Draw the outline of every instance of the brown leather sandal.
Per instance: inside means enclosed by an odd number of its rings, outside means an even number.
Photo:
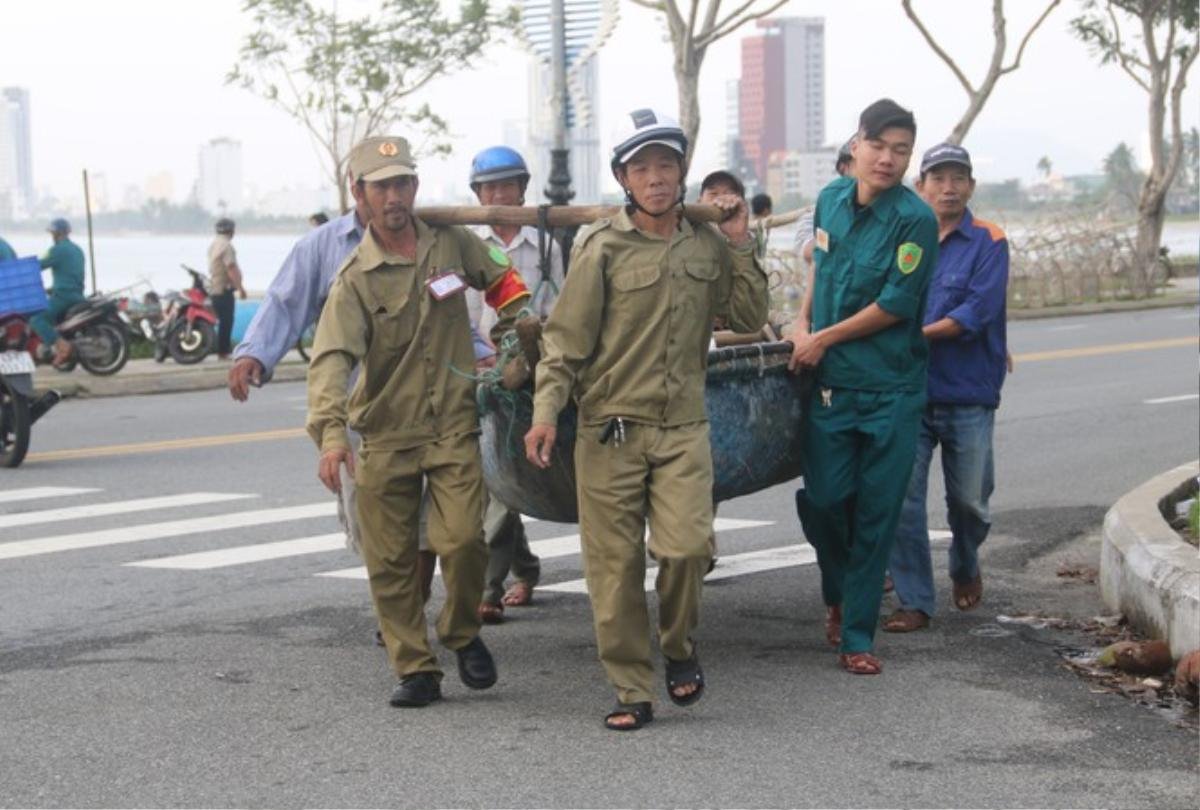
[[[851,674],[860,675],[879,675],[882,670],[882,664],[880,660],[867,651],[858,653],[844,654],[839,655],[839,663],[842,668]]]
[[[504,620],[504,609],[502,605],[484,602],[480,604],[477,610],[478,615],[482,623],[487,624],[501,624]]]
[[[921,610],[897,609],[884,619],[881,627],[885,632],[900,633],[913,632],[928,627],[931,619]]]

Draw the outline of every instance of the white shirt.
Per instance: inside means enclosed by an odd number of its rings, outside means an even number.
[[[538,230],[530,225],[522,227],[510,245],[506,245],[495,235],[490,226],[476,226],[472,229],[480,238],[504,251],[521,276],[532,295],[536,294],[528,306],[542,318],[548,317],[564,280],[563,264],[560,245],[547,235],[546,241],[550,248],[550,280],[538,287],[542,279],[539,267],[538,242]],[[481,335],[488,335],[497,320],[496,312],[485,305],[483,291],[468,289],[466,293],[471,323]]]

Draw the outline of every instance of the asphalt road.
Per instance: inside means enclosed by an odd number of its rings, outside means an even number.
[[[1063,668],[1055,647],[1084,639],[1002,623],[997,616],[1038,612],[1085,617],[1104,612],[1094,587],[1055,579],[1056,559],[1095,557],[1103,513],[1122,492],[1198,454],[1197,310],[1177,309],[1013,323],[1009,337],[1018,361],[997,420],[994,527],[983,556],[987,590],[981,610],[963,615],[950,607],[947,587],[932,629],[909,636],[879,636],[884,675],[858,679],[842,673],[824,642],[817,571],[803,554],[740,556],[802,543],[787,485],[722,505],[721,519],[747,521],[719,533],[722,578],[707,584],[699,642],[710,684],[704,701],[685,711],[662,701],[656,723],[636,735],[605,732],[600,721],[612,699],[595,656],[587,600],[568,585],[582,576],[578,555],[561,549],[574,527],[532,522],[529,537],[561,552],[543,561],[543,588],[532,607],[510,611],[507,624],[484,631],[501,667],[501,682],[490,692],[470,693],[454,676],[452,655],[444,652],[446,702],[419,712],[387,707],[393,677],[370,637],[374,625],[357,559],[337,545],[331,501],[315,479],[315,450],[293,430],[303,424],[303,385],[271,384],[237,407],[222,391],[65,402],[37,426],[27,466],[0,474],[0,806],[385,806],[425,807],[856,806],[1046,806],[1195,807],[1199,775],[1196,733],[1114,695],[1098,693]],[[946,525],[931,492],[931,526]],[[944,541],[937,540],[939,576],[944,576]]]

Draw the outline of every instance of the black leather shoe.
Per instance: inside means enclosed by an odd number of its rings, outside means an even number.
[[[464,647],[456,651],[459,675],[462,681],[469,689],[488,689],[497,682],[497,671],[493,658],[481,638],[477,636]]]
[[[389,701],[392,706],[401,707],[424,707],[435,701],[441,700],[442,696],[439,680],[434,674],[427,672],[420,672],[402,678],[400,682],[395,688]]]

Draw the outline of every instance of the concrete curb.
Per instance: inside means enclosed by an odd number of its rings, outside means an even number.
[[[1122,497],[1106,515],[1101,555],[1100,582],[1103,599],[1110,608],[1124,614],[1135,628],[1153,637],[1167,640],[1175,659],[1200,647],[1200,556],[1195,548],[1181,539],[1163,518],[1158,506],[1160,499],[1187,477],[1200,474],[1200,462],[1191,462],[1155,477]]]
[[[35,386],[39,391],[53,388],[65,397],[85,398],[146,395],[220,389],[226,387],[229,365],[172,369],[168,371],[152,373],[134,373],[120,372],[110,377],[93,376],[79,369],[68,375],[51,372],[36,375]],[[281,382],[301,381],[306,379],[308,367],[305,363],[292,362],[280,364],[275,370],[271,380]]]

